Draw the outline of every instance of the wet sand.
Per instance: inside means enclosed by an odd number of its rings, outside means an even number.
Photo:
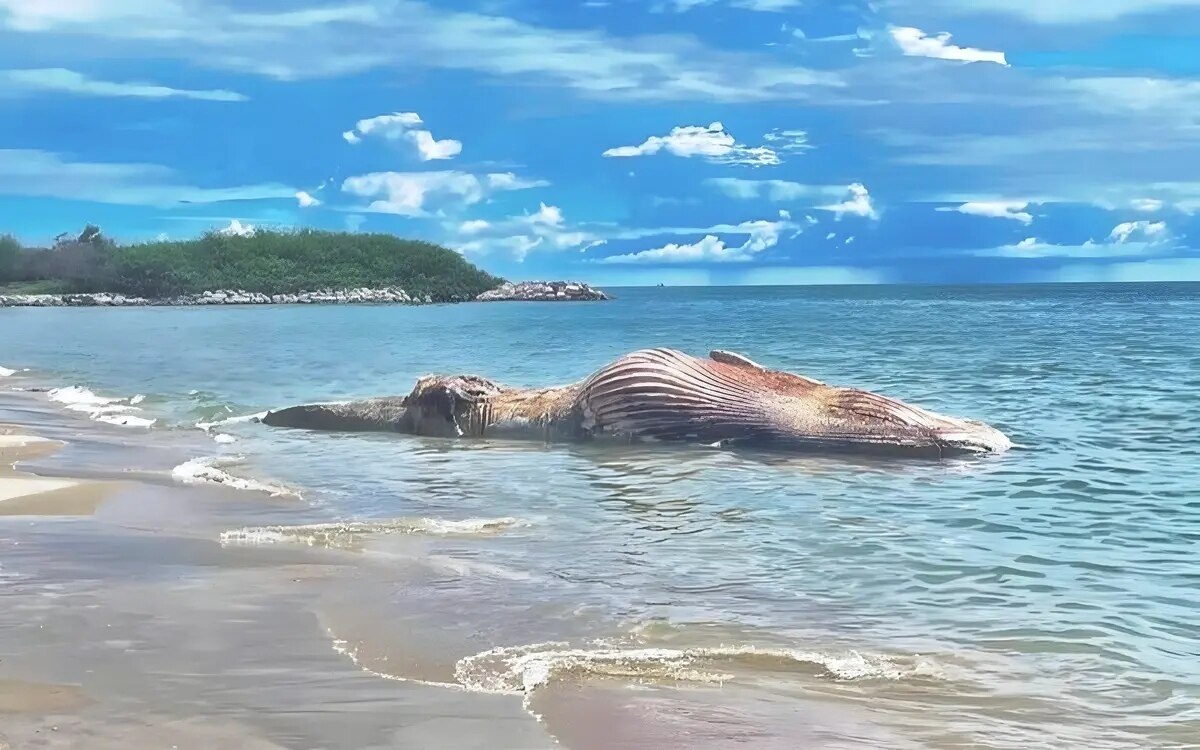
[[[0,463],[0,650],[0,748],[289,748],[294,747],[373,748],[397,747],[546,748],[554,743],[523,709],[519,697],[468,693],[372,676],[336,649],[315,611],[325,592],[355,579],[356,560],[324,551],[293,547],[265,549],[219,542],[223,530],[305,511],[296,500],[207,486],[182,486],[170,481],[169,467],[196,446],[155,445],[163,439],[106,429],[45,408],[30,395],[0,394]]]
[[[62,443],[34,435],[22,434],[16,426],[0,424],[0,515],[8,516],[27,515],[43,516],[76,515],[92,515],[96,509],[116,488],[113,483],[71,479],[42,477],[16,470],[15,465],[23,460],[49,455],[62,447]]]

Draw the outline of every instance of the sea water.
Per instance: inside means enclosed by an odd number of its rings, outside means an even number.
[[[344,581],[324,599],[319,619],[334,649],[370,673],[450,689],[521,694],[526,708],[569,746],[590,719],[637,711],[644,730],[628,746],[668,745],[661,728],[682,748],[748,740],[762,746],[1198,747],[1200,725],[1200,285],[1148,284],[954,287],[689,288],[617,289],[610,303],[504,303],[439,306],[54,309],[0,309],[0,371],[60,389],[46,397],[97,422],[97,428],[142,436],[192,433],[196,454],[173,472],[180,483],[216,483],[292,504],[262,525],[231,518],[220,543],[250,548],[319,547],[356,553],[373,571]],[[875,461],[815,456],[754,455],[723,450],[443,441],[382,434],[336,435],[269,429],[251,418],[266,409],[307,402],[405,394],[421,374],[471,372],[511,385],[540,386],[575,381],[623,353],[651,346],[740,352],[764,365],[885,393],[941,412],[984,420],[1006,432],[1019,447],[1005,455],[940,461]],[[432,566],[421,576],[390,574],[415,556]]]

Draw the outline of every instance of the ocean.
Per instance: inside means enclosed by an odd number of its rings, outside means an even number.
[[[146,485],[89,519],[0,518],[0,574],[85,598],[143,635],[114,637],[136,653],[124,668],[159,676],[153,690],[95,654],[73,660],[109,673],[104,689],[126,696],[126,719],[143,702],[168,721],[213,721],[279,747],[735,747],[1195,748],[1200,738],[1200,284],[671,288],[614,289],[610,303],[0,310],[0,392],[0,421],[37,425],[68,442],[65,452],[30,464],[53,475],[75,466]],[[379,434],[325,434],[269,429],[248,416],[299,403],[405,394],[422,373],[472,372],[512,385],[552,385],[581,378],[619,355],[642,347],[736,351],[770,367],[881,392],[942,412],[995,424],[1018,445],[1007,454],[936,461],[742,453],[718,449],[448,441]],[[49,657],[31,630],[8,655],[32,675],[44,659],[62,682],[81,683],[67,659]],[[243,617],[258,624],[213,639],[204,656],[225,666],[200,671],[191,648]],[[355,731],[336,735],[303,712],[359,720]],[[41,600],[47,623],[75,617]]]

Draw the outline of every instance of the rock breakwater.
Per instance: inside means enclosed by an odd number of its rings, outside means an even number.
[[[583,283],[558,281],[556,282],[534,282],[506,283],[496,289],[485,292],[476,298],[479,301],[599,301],[611,299],[606,293]]]

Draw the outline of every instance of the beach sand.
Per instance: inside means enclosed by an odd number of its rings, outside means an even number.
[[[171,480],[170,465],[180,462],[180,451],[212,450],[208,436],[197,433],[194,444],[181,446],[164,437],[99,426],[40,403],[32,394],[0,393],[0,441],[0,652],[0,750],[34,747],[107,749],[149,747],[207,750],[220,749],[452,747],[464,750],[536,750],[555,746],[548,733],[522,707],[520,696],[477,694],[382,678],[368,673],[336,649],[317,612],[328,592],[352,586],[361,554],[287,546],[272,550],[220,543],[222,530],[260,523],[280,523],[308,508],[297,500],[217,486],[180,484]],[[387,567],[388,577],[406,575]]]
[[[47,516],[72,515],[91,515],[114,489],[113,483],[63,478],[42,477],[19,471],[14,467],[21,461],[51,454],[62,447],[62,443],[35,435],[21,434],[16,426],[0,426],[0,515],[43,515]]]

